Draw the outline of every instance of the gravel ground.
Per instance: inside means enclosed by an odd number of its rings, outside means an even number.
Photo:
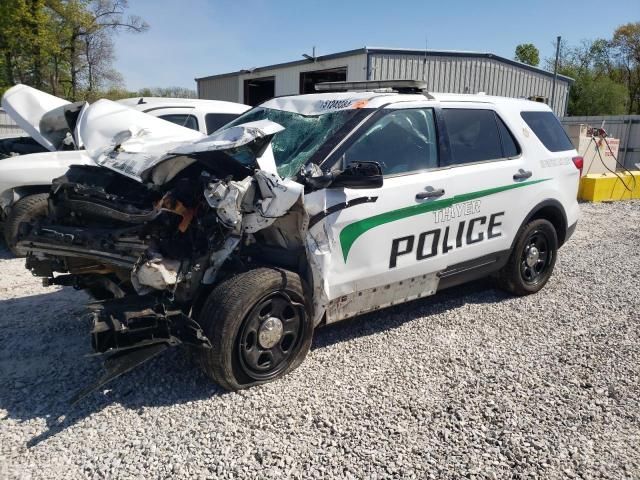
[[[98,361],[82,356],[90,352],[84,294],[70,289],[42,288],[6,250],[0,253],[0,478],[178,478],[308,478],[312,477],[381,478],[640,478],[640,344],[638,287],[640,283],[640,202],[582,205],[583,218],[572,240],[561,250],[555,274],[542,293],[524,298],[509,297],[484,280],[437,296],[319,330],[304,365],[281,381],[239,393],[224,393],[190,365],[181,350],[173,351],[121,378],[69,411],[65,401],[101,371]]]

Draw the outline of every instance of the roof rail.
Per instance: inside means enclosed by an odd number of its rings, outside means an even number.
[[[431,99],[435,98],[429,94],[427,87],[427,82],[416,80],[396,79],[398,80],[378,80],[356,81],[323,82],[315,84],[315,90],[319,92],[334,92],[357,91],[383,91],[403,93],[420,93]]]

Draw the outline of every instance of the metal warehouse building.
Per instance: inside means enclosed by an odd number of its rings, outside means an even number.
[[[364,48],[358,49],[300,60],[224,74],[214,75],[195,79],[199,98],[225,100],[255,105],[275,96],[303,93],[313,93],[315,84],[326,81],[346,81],[406,79],[426,80],[430,90],[434,92],[463,93],[485,92],[489,95],[495,95],[529,99],[549,103],[552,96],[553,74],[547,71],[489,53],[422,50],[375,48]],[[565,114],[571,79],[558,74],[555,95],[555,112],[559,117]]]

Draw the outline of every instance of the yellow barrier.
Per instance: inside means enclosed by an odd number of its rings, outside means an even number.
[[[611,173],[601,174],[588,174],[581,178],[578,195],[578,199],[594,202],[635,199],[640,199],[640,171],[633,171],[629,173],[617,172],[618,176]]]

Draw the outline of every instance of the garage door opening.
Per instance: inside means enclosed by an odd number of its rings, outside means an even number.
[[[244,80],[244,103],[251,106],[255,106],[274,97],[275,95],[275,76],[267,77]]]
[[[300,73],[300,93],[304,94],[311,93],[316,93],[315,88],[316,83],[342,81],[346,81],[347,77],[347,67],[340,67],[338,68],[305,72]]]

